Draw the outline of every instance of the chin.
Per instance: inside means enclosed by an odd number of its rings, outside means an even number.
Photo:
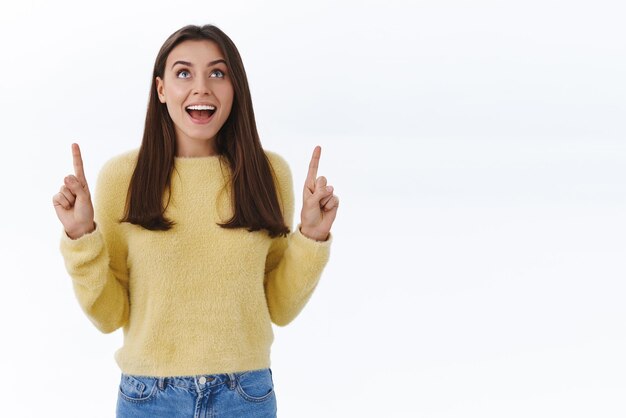
[[[202,141],[206,142],[216,138],[217,134],[217,132],[201,133],[191,133],[191,132],[186,135],[190,138],[195,141]]]

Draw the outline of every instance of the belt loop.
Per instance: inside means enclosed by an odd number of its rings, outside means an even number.
[[[161,377],[159,378],[158,379],[158,386],[160,390],[163,390],[165,385],[165,377]]]
[[[228,373],[229,381],[229,388],[232,389],[230,390],[235,389],[236,383],[236,378],[235,374],[231,373]]]

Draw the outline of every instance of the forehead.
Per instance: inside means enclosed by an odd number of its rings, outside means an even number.
[[[225,58],[221,50],[215,42],[207,40],[188,40],[180,43],[171,51],[166,61],[166,67],[170,68],[173,62],[180,60],[198,64],[204,64],[220,58]]]

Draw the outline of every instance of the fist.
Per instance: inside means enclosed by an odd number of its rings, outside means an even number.
[[[309,238],[319,241],[326,241],[332,225],[336,217],[339,201],[338,196],[334,195],[334,188],[327,184],[327,179],[323,176],[317,177],[317,174],[321,152],[321,147],[316,146],[311,159],[308,172],[303,191],[303,206],[301,212],[301,227],[300,232]]]
[[[84,173],[83,166],[83,162],[78,144],[72,144],[72,150],[74,170],[74,175],[69,175],[64,178],[64,183],[61,187],[59,192],[53,196],[53,204],[57,215],[64,227],[67,235],[72,239],[76,239],[85,234],[91,232],[95,229],[94,216],[94,212],[90,193]]]

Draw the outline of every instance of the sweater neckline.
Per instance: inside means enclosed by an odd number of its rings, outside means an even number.
[[[217,159],[223,155],[224,154],[216,154],[214,155],[204,156],[190,157],[174,156],[175,161],[176,160],[204,160]]]
[[[214,164],[219,162],[222,160],[223,154],[219,154],[215,155],[194,157],[182,157],[174,156],[174,161],[175,165],[180,166],[202,166],[208,164]]]
[[[174,157],[174,164],[173,168],[175,172],[184,177],[191,176],[191,178],[202,178],[196,175],[206,175],[210,174],[212,176],[217,173],[222,173],[223,176],[228,170],[228,164],[225,155],[211,155],[213,156],[189,157]]]

